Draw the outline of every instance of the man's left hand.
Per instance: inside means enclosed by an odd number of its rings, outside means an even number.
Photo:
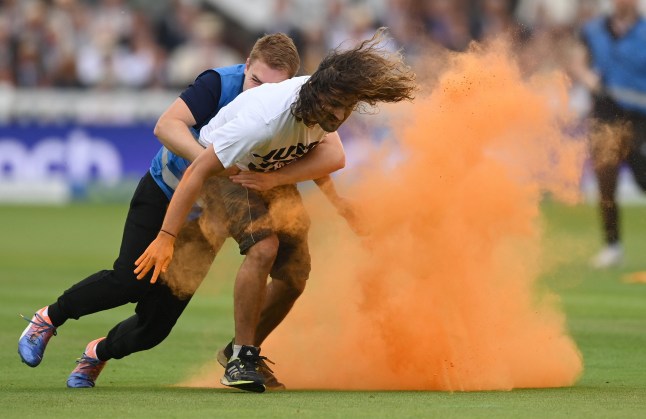
[[[161,273],[165,273],[172,259],[174,248],[175,237],[161,231],[157,237],[148,247],[145,251],[135,262],[136,267],[134,272],[137,276],[137,280],[143,280],[149,271],[154,268],[150,281],[150,283],[155,283]]]
[[[266,191],[280,185],[279,176],[278,172],[269,172],[265,173],[261,172],[243,171],[239,173],[228,177],[230,180],[247,188],[259,191]]]

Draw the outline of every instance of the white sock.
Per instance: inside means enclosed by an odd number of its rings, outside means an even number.
[[[242,345],[238,345],[234,344],[233,347],[233,353],[230,359],[234,359],[238,358]]]
[[[86,348],[85,354],[90,357],[98,359],[98,357],[96,351],[99,342],[100,342],[106,338],[104,337],[96,339],[90,342]]]
[[[88,351],[88,355],[92,356],[93,358],[97,358],[96,353],[96,349],[98,342],[95,341],[93,345],[92,345]]]

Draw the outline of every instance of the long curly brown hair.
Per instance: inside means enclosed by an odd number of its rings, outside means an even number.
[[[379,102],[399,102],[403,100],[412,100],[416,89],[415,74],[405,62],[401,51],[389,51],[384,46],[387,35],[387,28],[383,27],[378,29],[372,38],[364,41],[354,48],[347,50],[335,49],[322,60],[318,68],[301,88],[297,99],[292,106],[291,111],[298,121],[303,121],[306,125],[311,126],[317,123],[314,117],[316,109],[321,107],[321,100],[328,100],[338,96],[352,99],[359,106],[366,104],[373,107]]]

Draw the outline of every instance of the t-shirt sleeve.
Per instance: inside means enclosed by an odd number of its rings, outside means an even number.
[[[198,130],[208,123],[213,116],[214,110],[218,109],[218,105],[221,95],[221,78],[219,73],[211,69],[200,74],[193,83],[188,86],[179,96],[184,101],[191,112],[196,122],[194,126]]]
[[[262,147],[272,138],[269,134],[269,127],[262,117],[252,112],[240,112],[237,116],[220,127],[208,133],[206,141],[213,144],[215,153],[225,168],[231,167],[241,160],[254,150]]]

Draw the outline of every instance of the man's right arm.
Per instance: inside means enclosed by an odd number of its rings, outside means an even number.
[[[581,29],[575,42],[567,49],[566,60],[564,67],[568,75],[574,80],[580,83],[593,94],[599,95],[603,93],[603,88],[600,75],[594,70],[592,65],[591,48],[588,32],[594,27],[589,24]]]
[[[181,98],[177,98],[165,112],[160,117],[154,129],[154,133],[163,145],[172,152],[192,162],[203,150],[202,146],[195,140],[189,128],[197,123],[195,120],[192,113],[186,104]]]
[[[155,267],[150,282],[155,283],[159,274],[165,272],[172,259],[174,242],[192,206],[196,201],[207,178],[220,174],[225,170],[212,145],[205,149],[201,153],[189,167],[182,178],[172,198],[158,236],[148,247],[135,263],[137,267],[134,271],[138,279],[143,279],[150,270]]]

